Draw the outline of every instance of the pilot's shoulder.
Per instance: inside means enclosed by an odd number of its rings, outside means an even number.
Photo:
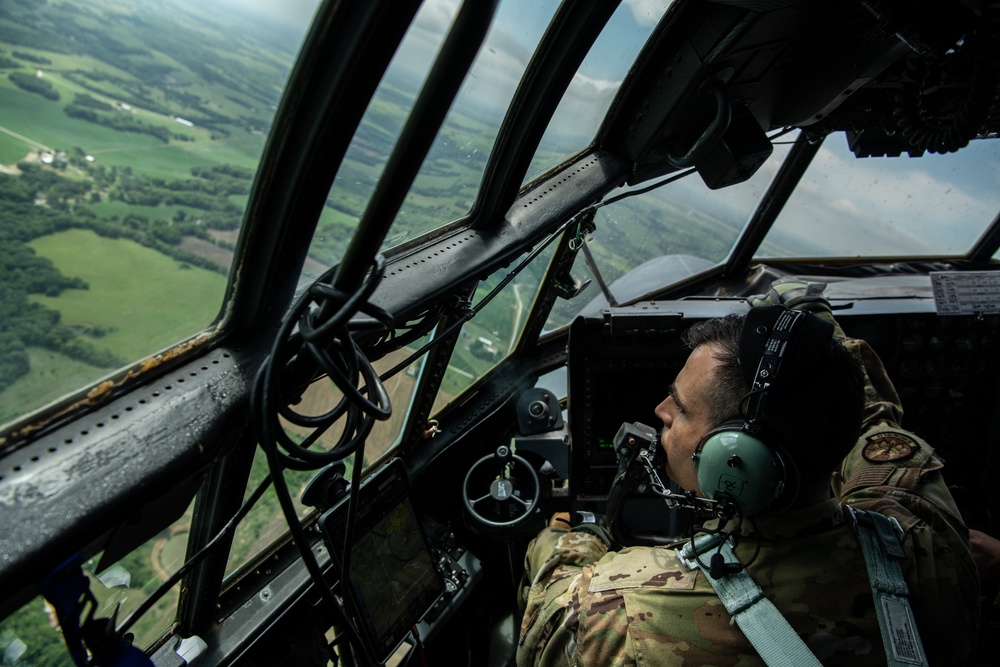
[[[633,547],[609,554],[594,565],[593,572],[589,587],[591,593],[622,589],[647,588],[661,588],[685,590],[693,589],[697,578],[696,571],[692,571],[682,564],[673,548],[667,547]]]
[[[918,436],[890,423],[877,423],[864,432],[851,452],[845,457],[843,466],[834,484],[836,493],[841,499],[860,489],[871,487],[893,487],[914,489],[928,480],[928,474],[938,471],[943,467],[943,463],[928,444]]]

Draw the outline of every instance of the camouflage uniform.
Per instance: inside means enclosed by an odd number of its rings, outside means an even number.
[[[895,516],[906,531],[904,574],[909,584],[911,600],[930,665],[966,665],[971,662],[979,615],[978,577],[968,545],[968,533],[940,473],[942,462],[925,442],[898,427],[902,407],[876,355],[864,342],[848,340],[844,343],[862,360],[866,373],[865,433],[833,479],[837,498],[781,514],[744,521],[735,551],[742,562],[750,561],[760,535],[760,553],[747,570],[824,665],[884,665],[886,660],[862,554],[853,529],[846,522],[841,502]],[[529,546],[525,564],[530,585],[522,591],[525,608],[517,654],[518,665],[759,665],[763,663],[730,617],[701,571],[688,571],[679,561],[672,547],[636,547],[614,552],[592,534],[547,527]]]

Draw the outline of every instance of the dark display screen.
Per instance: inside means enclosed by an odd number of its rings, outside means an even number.
[[[591,466],[618,466],[613,441],[614,437],[623,423],[641,422],[658,430],[661,425],[654,412],[657,405],[666,397],[668,387],[674,376],[662,365],[648,361],[642,361],[629,364],[615,363],[608,367],[597,363],[587,371],[586,401],[581,414],[572,416],[584,420],[584,441],[586,448],[584,455]]]
[[[350,553],[349,583],[344,589],[349,609],[354,616],[372,658],[380,664],[395,650],[428,609],[443,592],[444,585],[427,545],[423,531],[409,496],[407,479],[401,463],[396,460],[366,480],[360,490],[353,543]],[[324,531],[336,556],[341,554],[346,530],[346,503],[342,503],[321,518]]]
[[[661,424],[654,411],[668,394],[669,387],[687,357],[687,350],[680,339],[681,333],[690,323],[675,310],[661,310],[657,304],[650,303],[639,307],[621,308],[575,319],[570,328],[567,365],[570,444],[570,475],[569,488],[571,507],[582,510],[601,512],[618,467],[614,439],[623,423],[640,423],[659,431]]]

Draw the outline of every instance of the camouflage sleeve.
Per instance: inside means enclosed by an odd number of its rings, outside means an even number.
[[[877,423],[890,423],[897,426],[901,423],[903,411],[901,401],[879,357],[866,341],[847,337],[843,330],[830,313],[822,313],[817,316],[833,323],[835,328],[835,335],[860,363],[863,373],[865,397],[865,409],[863,417],[863,431]]]
[[[522,601],[525,606],[517,652],[518,666],[535,665],[567,665],[571,663],[576,642],[576,617],[572,611],[579,606],[574,600],[576,594],[571,584],[582,575],[585,567],[601,559],[607,552],[607,547],[599,538],[590,534],[551,527],[545,529],[532,541],[527,550],[525,563],[528,585],[522,590]]]
[[[897,392],[880,358],[865,340],[848,338],[830,312],[818,315],[835,325],[835,335],[859,362],[863,372],[865,403],[861,436],[852,451],[845,457],[841,469],[834,474],[833,489],[836,497],[843,502],[850,493],[859,487],[889,486],[915,489],[919,487],[932,497],[928,499],[939,504],[957,518],[958,510],[941,477],[940,471],[944,464],[928,445],[912,434],[902,429],[903,408]]]
[[[911,586],[911,599],[918,622],[924,628],[933,628],[944,622],[941,616],[958,615],[966,627],[977,627],[979,620],[979,580],[969,544],[968,530],[943,476],[944,462],[927,442],[901,427],[903,411],[900,399],[879,357],[865,341],[844,337],[839,325],[836,331],[845,346],[861,363],[865,382],[865,409],[862,435],[833,478],[833,491],[841,502],[897,518],[906,534],[906,548],[913,555],[904,573]],[[954,655],[953,664],[964,664],[969,648],[958,649],[948,644],[950,640],[924,631],[922,638],[929,655]]]
[[[835,324],[835,334],[861,364],[864,381],[865,405],[861,436],[833,479],[834,494],[843,502],[860,502],[863,498],[872,499],[891,493],[912,493],[920,500],[914,504],[922,520],[958,533],[959,540],[968,540],[967,531],[956,504],[942,477],[943,461],[926,442],[901,427],[903,412],[901,401],[880,358],[865,340],[848,338],[830,314],[819,315]]]
[[[891,487],[911,490],[947,515],[948,522],[960,526],[959,531],[964,532],[964,522],[942,475],[943,461],[925,441],[900,427],[903,411],[900,399],[880,359],[871,347],[864,340],[845,338],[842,342],[861,363],[865,384],[865,408],[861,436],[852,451],[845,457],[841,470],[834,478],[834,488],[837,496],[843,501],[856,490],[868,487]]]

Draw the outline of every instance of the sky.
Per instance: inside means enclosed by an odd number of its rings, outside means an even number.
[[[877,253],[880,248],[904,249],[912,253],[964,252],[1000,208],[1000,156],[996,142],[967,149],[958,156],[858,160],[850,153],[841,134],[827,140],[773,232],[783,245],[821,254]],[[566,158],[588,145],[644,41],[670,4],[670,0],[623,0],[562,100],[543,142],[564,148],[556,159]],[[498,124],[540,38],[559,4],[558,0],[507,0],[501,2],[485,43],[463,87],[459,103],[475,107]],[[460,0],[425,0],[394,60],[394,70],[415,83],[423,80],[458,10]],[[760,170],[749,184],[721,192],[708,190],[694,177],[676,185],[666,192],[730,220],[748,216],[780,162],[777,158]],[[205,0],[305,30],[316,8],[316,0]],[[845,234],[845,221],[854,226]]]
[[[559,116],[560,122],[552,124],[565,135],[572,136],[581,148],[589,141],[642,43],[673,0],[623,0],[615,15],[568,91]],[[465,85],[465,97],[501,117],[540,38],[559,5],[559,0],[504,0],[499,6],[485,44]],[[435,57],[460,5],[459,0],[425,0],[395,57],[393,67],[397,76],[401,74],[415,82],[422,81]],[[227,11],[234,11],[292,28],[304,35],[318,7],[319,0],[203,0]]]
[[[944,155],[927,154],[919,158],[855,158],[848,148],[845,136],[837,133],[826,140],[773,230],[784,242],[821,250],[823,255],[872,256],[883,254],[961,254],[969,250],[1000,210],[1000,141],[977,141],[957,153]]]

